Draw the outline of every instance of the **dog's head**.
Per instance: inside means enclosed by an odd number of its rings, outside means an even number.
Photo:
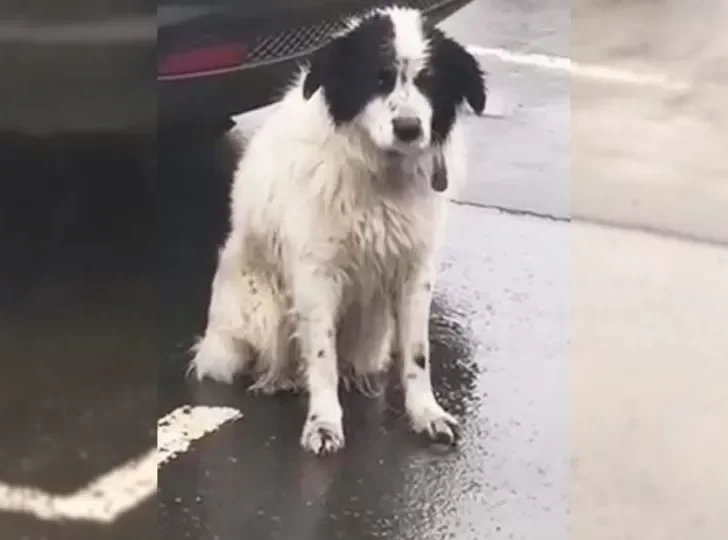
[[[320,88],[330,115],[336,126],[351,125],[361,129],[383,151],[406,154],[420,151],[429,146],[446,140],[454,123],[459,106],[466,100],[478,115],[484,110],[486,98],[484,74],[475,58],[459,44],[428,24],[417,10],[405,8],[385,8],[353,22],[345,33],[338,35],[314,57],[303,83],[303,94],[307,100]]]

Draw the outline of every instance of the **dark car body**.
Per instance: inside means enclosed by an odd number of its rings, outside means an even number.
[[[156,122],[156,93],[152,82],[156,72],[155,54],[157,33],[154,8],[147,0],[67,0],[60,3],[46,0],[0,1],[0,64],[2,71],[0,82],[0,130],[32,134],[54,134],[59,132],[108,131],[150,131]]]
[[[272,102],[305,57],[325,43],[329,35],[341,27],[343,18],[392,2],[371,0],[163,0],[153,7],[145,0],[26,0],[0,3],[0,132],[47,134],[62,132],[155,132],[158,126],[222,126],[232,116]],[[472,0],[406,0],[397,3],[421,8],[437,22]]]

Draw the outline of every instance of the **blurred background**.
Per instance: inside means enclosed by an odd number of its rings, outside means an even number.
[[[572,241],[572,351],[571,364],[572,532],[575,538],[719,538],[728,525],[728,466],[723,456],[728,453],[728,431],[718,427],[727,423],[728,340],[724,323],[728,308],[728,170],[725,154],[728,135],[728,95],[723,91],[728,77],[728,35],[722,30],[728,22],[728,3],[723,0],[688,2],[664,0],[574,0],[571,4],[572,53],[574,62],[611,68],[637,75],[631,84],[599,85],[591,75],[575,79],[571,91],[571,182],[573,226]],[[578,225],[582,220],[599,225]]]
[[[573,216],[644,227],[715,242],[726,242],[728,231],[725,209],[728,205],[728,164],[724,158],[728,111],[727,97],[723,91],[728,75],[728,38],[722,30],[728,18],[728,3],[721,0],[703,0],[693,3],[667,0],[601,1],[577,0],[572,3],[571,21],[572,35],[571,48],[574,62],[604,66],[617,70],[645,75],[643,83],[603,85],[586,76],[576,79],[571,96],[572,174],[580,180],[572,184]],[[660,78],[652,84],[647,79],[651,74]]]

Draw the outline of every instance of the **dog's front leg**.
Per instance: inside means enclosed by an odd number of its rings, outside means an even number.
[[[405,394],[405,406],[414,432],[423,433],[436,442],[454,444],[458,438],[457,421],[437,403],[431,384],[429,334],[429,318],[434,278],[434,270],[428,264],[411,273],[403,283],[398,295],[397,306],[398,352],[401,374],[401,379]]]
[[[308,414],[302,431],[301,442],[303,448],[319,455],[337,452],[344,446],[344,436],[342,422],[343,411],[338,396],[338,385],[339,379],[336,346],[336,323],[341,294],[340,286],[336,278],[313,268],[296,277],[294,298],[299,324],[298,330],[305,371],[305,379],[309,395]]]

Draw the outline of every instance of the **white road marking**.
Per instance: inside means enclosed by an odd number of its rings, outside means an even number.
[[[240,411],[229,407],[183,406],[173,411],[158,421],[157,436],[157,446],[158,464],[162,465],[187,450],[192,442],[208,433],[215,431],[220,428],[223,424],[241,417]]]
[[[692,87],[689,82],[671,78],[663,74],[634,72],[611,67],[576,63],[569,58],[533,53],[518,53],[499,48],[489,48],[476,45],[467,46],[468,51],[477,56],[494,57],[504,62],[566,72],[579,77],[638,86],[652,86],[674,91],[683,91]]]
[[[48,521],[79,520],[106,523],[112,522],[120,515],[133,508],[156,492],[157,482],[157,472],[156,449],[152,449],[146,453],[106,473],[74,493],[66,495],[56,495],[31,487],[8,485],[0,482],[0,511],[29,514],[39,519]]]
[[[0,511],[28,514],[45,521],[58,521],[71,520],[110,523],[126,512],[137,506],[156,492],[158,466],[164,464],[188,449],[191,442],[219,429],[222,425],[241,416],[240,411],[227,407],[185,406],[177,409],[158,421],[158,446],[138,457],[102,475],[74,493],[66,495],[56,495],[28,486],[14,486],[0,482]]]

